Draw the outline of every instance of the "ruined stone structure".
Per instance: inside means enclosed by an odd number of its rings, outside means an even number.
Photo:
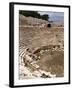
[[[29,68],[28,67],[30,68],[32,72],[35,72],[34,75],[37,76],[37,74],[35,74],[36,72],[35,73],[36,70],[38,74],[39,72],[38,77],[44,77],[42,78],[50,77],[48,78],[56,77],[55,73],[53,76],[50,72],[47,72],[43,70],[40,69],[39,64],[38,66],[36,62],[39,58],[40,57],[35,54],[39,52],[40,52],[40,54],[43,52],[50,51],[55,50],[53,51],[57,50],[57,52],[60,48],[60,45],[50,45],[48,46],[44,46],[37,48],[32,52],[30,51],[29,53],[29,48],[25,48],[21,50],[24,50],[19,54],[23,61],[25,66],[25,67]]]
[[[63,66],[64,62],[63,62],[64,60],[64,37],[63,32],[64,34],[64,28],[62,26],[60,27],[57,26],[57,24],[53,24],[53,22],[50,22],[43,20],[31,17],[27,17],[27,18],[24,16],[20,15],[19,18],[19,47],[19,75],[20,77],[18,78],[22,79],[39,78],[53,78],[57,77],[57,74],[60,78],[60,76],[63,77],[64,73],[64,64]]]

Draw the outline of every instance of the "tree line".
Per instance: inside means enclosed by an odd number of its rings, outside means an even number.
[[[36,11],[25,11],[21,10],[20,9],[19,14],[21,14],[27,17],[31,16],[32,17],[45,20],[48,21],[49,17],[49,15],[47,14],[41,15]]]

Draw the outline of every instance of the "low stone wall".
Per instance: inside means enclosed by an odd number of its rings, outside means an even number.
[[[25,25],[19,25],[19,27],[36,27],[41,28],[48,27],[48,24],[27,24]]]
[[[60,45],[49,45],[47,46],[43,46],[36,48],[33,52],[33,54],[40,52],[42,50],[49,50],[47,49],[51,50],[56,49],[60,49]]]

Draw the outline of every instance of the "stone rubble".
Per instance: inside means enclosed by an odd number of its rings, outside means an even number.
[[[42,71],[38,65],[37,65],[35,60],[33,58],[32,60],[32,53],[31,54],[31,58],[28,54],[27,48],[23,47],[25,48],[20,49],[20,53],[19,56],[21,61],[20,64],[19,68],[20,66],[20,72],[19,70],[20,75],[20,79],[27,77],[25,78],[29,77],[27,78],[37,78],[35,77],[43,78],[47,77],[51,78],[55,78],[57,76],[54,74],[49,73],[51,72],[47,72],[43,70]],[[41,48],[40,53],[41,54],[48,51],[50,50],[48,48],[44,50]],[[58,45],[54,46],[53,46],[52,50],[57,50],[60,49],[56,46]],[[37,58],[36,54],[35,56],[34,54],[33,57],[34,55],[36,59]],[[40,58],[40,56],[38,56],[39,60]],[[31,70],[34,69],[34,71]],[[24,65],[27,64],[26,66]]]

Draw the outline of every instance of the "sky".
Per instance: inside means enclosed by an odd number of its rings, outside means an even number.
[[[64,19],[64,12],[52,12],[48,11],[44,12],[45,11],[39,11],[38,13],[42,14],[40,15],[47,14],[49,15],[49,20],[52,21],[63,21]]]

